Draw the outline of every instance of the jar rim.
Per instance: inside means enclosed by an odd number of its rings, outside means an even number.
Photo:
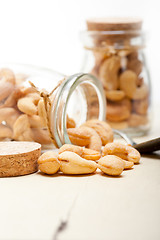
[[[105,113],[106,105],[105,98],[102,85],[101,84],[96,77],[90,74],[83,73],[79,73],[71,76],[67,78],[59,88],[55,97],[54,102],[52,102],[51,110],[50,114],[51,123],[50,123],[52,134],[53,134],[57,144],[60,148],[64,143],[71,143],[69,139],[69,137],[67,133],[66,123],[67,113],[67,109],[69,100],[72,94],[77,87],[83,83],[87,83],[93,86],[96,90],[99,101],[99,118],[100,120],[104,120],[106,116],[106,111]]]

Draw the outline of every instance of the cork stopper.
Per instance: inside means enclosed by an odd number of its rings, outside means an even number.
[[[142,26],[142,19],[138,18],[130,18],[132,17],[120,18],[115,17],[113,18],[98,18],[88,19],[87,22],[87,29],[90,31],[124,31],[137,30],[141,30]]]
[[[41,146],[39,143],[31,142],[15,142],[17,141],[11,142],[0,142],[0,177],[7,177],[24,175],[36,172],[38,170],[38,166],[37,161],[41,153]]]

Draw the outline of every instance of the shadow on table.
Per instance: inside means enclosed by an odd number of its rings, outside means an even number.
[[[55,177],[53,178],[58,177],[63,177],[61,176],[70,177],[74,177],[72,178],[78,177],[82,177],[80,178],[85,177],[96,175],[94,174],[96,173],[84,174],[65,174],[61,172],[59,172],[55,174],[48,175],[44,173],[40,172],[36,173],[42,176],[50,178],[51,176],[52,178]]]
[[[143,154],[142,157],[149,158],[156,159],[160,160],[160,151],[157,151],[151,154]]]

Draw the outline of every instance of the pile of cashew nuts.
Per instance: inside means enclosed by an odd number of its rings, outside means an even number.
[[[138,50],[116,50],[110,53],[100,48],[100,50],[93,50],[94,63],[94,67],[91,73],[95,75],[102,83],[104,88],[105,94],[107,101],[107,114],[106,116],[109,124],[114,128],[121,129],[131,127],[135,127],[147,125],[148,121],[148,117],[147,114],[149,106],[149,90],[147,85],[144,81],[143,75],[143,64],[141,60],[139,60],[139,55]]]
[[[122,174],[123,170],[125,170],[133,168],[134,164],[138,164],[140,160],[140,155],[138,151],[131,146],[118,142],[113,141],[113,133],[111,127],[105,122],[97,120],[89,120],[79,127],[71,128],[68,129],[68,133],[70,140],[73,144],[66,144],[61,147],[58,152],[52,151],[48,151],[44,153],[39,157],[38,162],[40,171],[46,174],[53,174],[57,173],[70,174],[85,174],[96,173],[96,170],[99,169],[104,173],[108,175],[115,176]]]

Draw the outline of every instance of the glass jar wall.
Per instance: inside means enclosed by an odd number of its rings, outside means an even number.
[[[122,130],[135,135],[140,135],[147,132],[150,126],[150,110],[151,90],[149,75],[144,52],[145,48],[145,34],[141,31],[142,23],[141,19],[127,18],[115,18],[111,19],[92,19],[87,21],[88,30],[80,34],[86,51],[86,58],[83,65],[82,70],[93,74],[100,80],[103,85],[107,104],[107,112],[106,117],[107,121],[113,128]]]
[[[66,78],[64,75],[51,70],[28,65],[12,64],[0,64],[0,141],[12,140],[21,141],[35,141],[41,143],[45,148],[50,147],[52,143],[59,147],[65,143],[70,143],[67,133],[67,128],[78,126],[92,117],[104,120],[105,116],[105,99],[102,86],[98,80],[93,76],[89,74],[77,74]],[[92,107],[92,100],[94,99],[98,103],[96,109],[93,114]],[[51,91],[55,88],[55,91]]]

